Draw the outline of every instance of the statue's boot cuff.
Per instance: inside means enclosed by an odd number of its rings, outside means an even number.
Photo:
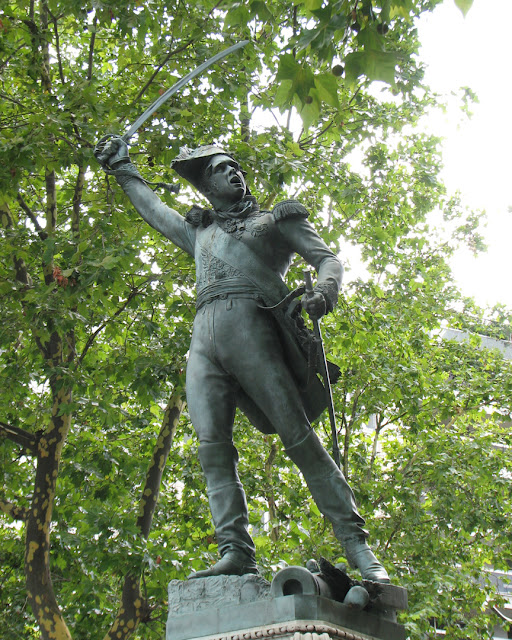
[[[234,575],[239,576],[247,574],[258,574],[258,570],[255,561],[244,554],[233,551],[228,551],[221,559],[209,569],[196,572],[189,575],[187,579],[192,579],[223,575]]]
[[[375,556],[366,542],[358,540],[344,541],[345,552],[347,559],[351,567],[359,569],[363,580],[385,583],[390,583],[390,578],[385,569]]]

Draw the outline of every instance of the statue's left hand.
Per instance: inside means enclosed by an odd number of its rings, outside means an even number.
[[[301,299],[301,303],[303,308],[314,321],[322,317],[326,312],[326,302],[323,294],[316,292],[304,294]]]

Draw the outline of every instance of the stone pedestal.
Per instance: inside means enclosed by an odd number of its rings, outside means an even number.
[[[173,580],[169,585],[169,614],[167,624],[166,640],[249,640],[261,638],[273,638],[285,640],[406,640],[405,628],[396,622],[396,610],[405,608],[407,603],[406,591],[399,587],[374,583],[361,583],[368,593],[368,602],[363,605],[343,604],[326,595],[329,590],[320,577],[300,567],[290,567],[276,574],[272,585],[260,577],[252,575],[239,576],[222,576],[183,581]],[[282,572],[288,572],[283,578]]]

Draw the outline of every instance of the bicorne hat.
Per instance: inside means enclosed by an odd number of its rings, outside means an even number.
[[[193,150],[185,146],[180,148],[180,153],[171,163],[171,168],[175,170],[180,176],[184,178],[197,189],[201,192],[201,183],[204,171],[211,158],[216,155],[225,155],[236,161],[231,154],[227,152],[219,146],[211,144],[201,146]]]

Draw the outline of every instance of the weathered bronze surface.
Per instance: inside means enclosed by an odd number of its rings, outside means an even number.
[[[122,138],[113,138],[96,151],[101,166],[116,178],[141,216],[154,228],[193,257],[196,263],[197,308],[187,368],[187,399],[190,416],[199,440],[199,457],[207,482],[208,495],[219,546],[220,561],[208,570],[191,575],[197,577],[230,574],[240,575],[257,572],[254,544],[249,534],[246,498],[237,473],[238,454],[233,442],[233,427],[236,408],[240,408],[260,431],[277,432],[289,456],[300,469],[321,512],[329,519],[350,563],[359,568],[364,579],[388,582],[388,576],[367,545],[364,521],[357,510],[353,494],[340,470],[323,447],[309,423],[326,407],[325,391],[315,371],[308,367],[307,350],[311,336],[304,327],[296,297],[290,294],[283,280],[295,254],[300,254],[317,272],[317,285],[302,297],[302,308],[316,320],[335,306],[343,272],[341,263],[307,221],[308,213],[298,201],[290,200],[279,203],[270,211],[261,210],[248,188],[243,170],[231,155],[215,145],[183,150],[173,163],[173,169],[206,196],[213,208],[193,207],[185,217],[163,203],[147,185],[129,158],[127,147]]]

